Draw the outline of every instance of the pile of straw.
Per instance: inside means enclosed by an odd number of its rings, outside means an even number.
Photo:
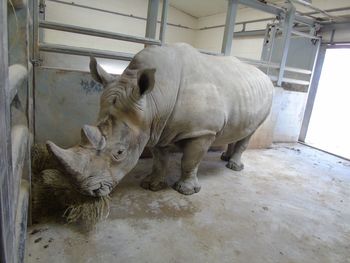
[[[80,194],[68,179],[68,175],[62,170],[59,164],[55,159],[46,149],[45,145],[39,144],[33,146],[32,153],[32,194],[33,216],[33,220],[37,220],[42,217],[53,216],[62,216],[67,223],[80,223],[89,229],[93,227],[100,221],[107,218],[109,213],[110,207],[109,203],[111,199],[107,196],[101,197],[91,197]]]

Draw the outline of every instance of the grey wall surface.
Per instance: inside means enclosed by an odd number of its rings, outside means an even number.
[[[94,124],[97,118],[99,103],[99,98],[102,91],[102,86],[91,79],[90,72],[85,72],[37,67],[35,74],[35,139],[36,142],[44,142],[50,140],[63,147],[69,147],[80,141],[80,130],[83,124]]]

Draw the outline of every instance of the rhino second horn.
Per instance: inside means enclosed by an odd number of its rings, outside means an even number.
[[[71,150],[67,149],[63,149],[58,146],[52,142],[51,141],[47,141],[46,146],[47,144],[47,149],[52,153],[68,172],[75,175],[82,174],[84,167],[83,163],[80,156]]]
[[[82,138],[82,142],[83,144],[90,143],[94,148],[98,150],[102,150],[106,145],[106,143],[105,139],[102,135],[98,127],[88,125],[84,125],[82,129],[82,135],[81,133]]]

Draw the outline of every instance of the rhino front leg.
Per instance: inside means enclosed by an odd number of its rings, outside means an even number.
[[[169,156],[169,152],[168,148],[162,147],[155,147],[151,149],[151,150],[153,157],[153,165],[151,174],[148,175],[142,180],[141,185],[142,188],[147,189],[154,191],[157,191],[167,187],[166,180],[166,172]]]
[[[201,187],[198,181],[197,174],[198,169],[200,162],[214,140],[216,138],[213,136],[203,136],[198,138],[190,139],[185,140],[180,143],[180,146],[183,150],[183,154],[181,162],[181,172],[182,172],[180,180],[174,184],[173,188],[182,194],[189,195],[196,193],[200,191]]]
[[[232,154],[228,161],[227,165],[225,166],[228,168],[237,171],[241,171],[244,167],[244,165],[241,160],[242,153],[245,151],[249,143],[249,141],[251,137],[251,135],[239,141],[234,145],[234,149]]]

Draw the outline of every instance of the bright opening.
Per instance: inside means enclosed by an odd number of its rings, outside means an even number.
[[[311,145],[321,149],[344,157],[350,160],[350,48],[340,48],[336,49],[327,49],[322,71],[311,117],[305,141]]]

